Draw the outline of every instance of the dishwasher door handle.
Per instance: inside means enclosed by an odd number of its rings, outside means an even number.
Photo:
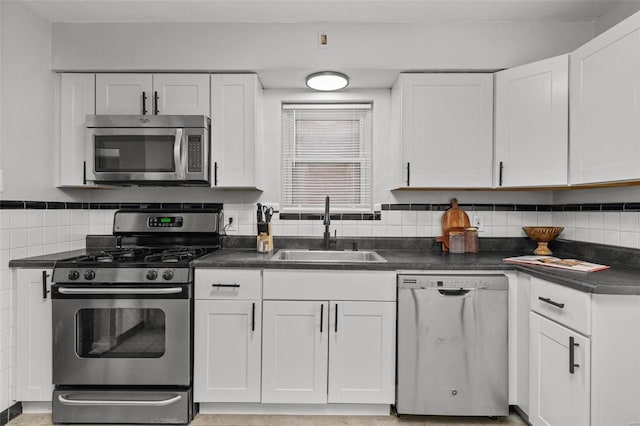
[[[464,296],[468,294],[469,292],[473,290],[474,289],[467,289],[461,288],[459,289],[438,289],[438,291],[441,295],[446,296]]]

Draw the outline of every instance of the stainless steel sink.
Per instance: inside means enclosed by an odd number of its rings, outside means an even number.
[[[273,255],[270,260],[274,261],[295,262],[341,263],[344,262],[371,263],[382,263],[387,261],[375,251],[335,251],[287,249],[281,249]]]

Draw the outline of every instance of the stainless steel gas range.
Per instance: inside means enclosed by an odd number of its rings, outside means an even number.
[[[195,414],[192,393],[193,355],[193,272],[191,261],[218,248],[221,213],[216,211],[119,210],[114,216],[114,232],[120,244],[118,248],[99,251],[58,263],[54,266],[52,292],[53,316],[53,419],[55,423],[188,423]]]

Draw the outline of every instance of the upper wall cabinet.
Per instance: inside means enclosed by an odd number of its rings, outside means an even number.
[[[568,55],[560,56],[513,68],[496,73],[495,114],[495,186],[502,187],[554,186],[567,184],[568,138]]]
[[[164,115],[210,115],[209,104],[209,74],[135,74],[124,73],[120,74],[96,74],[96,114]]]
[[[86,185],[85,176],[85,152],[86,138],[85,117],[89,114],[95,114],[95,74],[70,73],[60,75],[60,131],[59,186],[81,186]]]
[[[492,184],[493,136],[493,74],[474,73],[452,74],[405,73],[400,75],[392,90],[392,102],[400,117],[394,117],[398,124],[402,151],[402,187],[445,188],[490,188]]]
[[[570,184],[599,183],[640,179],[640,54],[640,13],[637,13],[579,48],[570,55],[570,128],[571,132],[570,153]]]
[[[212,186],[223,188],[245,188],[258,189],[262,158],[261,106],[262,94],[262,87],[256,74],[212,74],[211,78],[212,158]]]

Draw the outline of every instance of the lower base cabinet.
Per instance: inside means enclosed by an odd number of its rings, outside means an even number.
[[[14,282],[17,294],[16,313],[15,392],[14,397],[15,401],[34,402],[51,402],[53,388],[52,381],[52,328],[51,324],[52,308],[50,293],[51,277],[52,271],[39,269],[16,269],[14,273]]]
[[[198,369],[194,376],[194,398],[196,402],[206,401],[229,402],[260,402],[261,332],[261,301],[207,300],[196,300],[195,305],[195,321],[196,338],[194,344],[194,363]]]
[[[529,414],[529,420],[533,426],[542,425],[584,426],[590,424],[590,372],[591,368],[590,351],[590,339],[561,325],[532,312],[530,318],[531,351],[530,366],[531,400]]]
[[[395,354],[395,302],[325,301],[290,301],[274,300],[264,302],[262,403],[368,403],[391,404],[394,400]]]

